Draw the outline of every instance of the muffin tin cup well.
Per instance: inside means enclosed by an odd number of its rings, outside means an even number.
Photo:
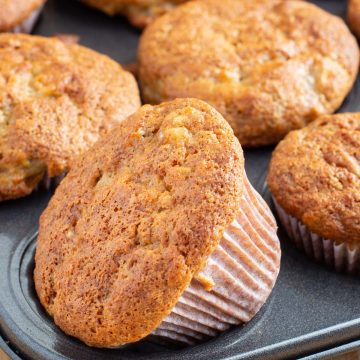
[[[28,18],[26,19],[20,24],[15,27],[11,30],[8,32],[17,33],[31,33],[40,16],[43,9],[43,6],[38,9],[32,12]]]
[[[297,247],[305,252],[309,256],[317,261],[325,264],[336,271],[351,274],[360,274],[360,247],[351,249],[346,243],[338,244],[332,240],[323,238],[320,236],[310,231],[304,224],[294,217],[286,213],[286,211],[273,199],[274,203],[279,219],[284,227],[289,238],[295,243]]]
[[[277,228],[276,223],[268,206],[253,188],[245,176],[243,199],[237,217],[225,231],[219,245],[211,255],[204,270],[193,279],[189,286],[182,295],[170,314],[152,334],[169,340],[192,344],[211,338],[235,325],[246,323],[251,320],[265,302],[272,290],[279,271],[280,255],[280,247],[276,232]]]

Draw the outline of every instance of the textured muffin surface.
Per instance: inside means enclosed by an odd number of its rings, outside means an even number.
[[[146,29],[141,39],[139,51],[139,75],[143,97],[147,102],[156,103],[174,98],[191,96],[205,100],[215,107],[231,125],[243,146],[258,146],[277,142],[290,130],[302,127],[320,115],[330,113],[339,107],[352,85],[358,72],[359,52],[356,41],[342,20],[305,1],[259,0],[250,1],[234,0],[200,0],[184,4],[157,20]]]
[[[32,12],[36,10],[45,3],[46,0],[0,0],[0,31],[6,31],[10,30],[20,24],[24,21],[30,16]]]
[[[275,199],[286,212],[299,220],[313,232],[326,239],[353,244],[358,244],[360,240],[360,113],[352,114],[348,113],[321,117],[304,129],[292,132],[281,142],[273,153],[268,176],[268,185]]]
[[[42,304],[64,331],[93,346],[110,347],[138,340],[150,333],[168,315],[191,280],[205,265],[206,260],[218,244],[225,229],[236,216],[243,192],[243,157],[241,148],[230,127],[217,111],[199,100],[181,99],[154,107],[147,105],[123,122],[82,157],[61,183],[41,218],[36,254],[35,285]]]
[[[0,200],[19,197],[29,194],[36,186],[47,171],[50,176],[56,176],[67,170],[75,157],[86,149],[116,124],[135,111],[140,105],[137,85],[132,75],[126,72],[114,61],[93,51],[77,45],[67,45],[58,40],[25,35],[1,34],[0,39]]]
[[[188,0],[81,0],[85,3],[96,8],[101,10],[110,15],[125,15],[133,25],[142,28],[148,25],[156,18],[162,15],[176,6]]]

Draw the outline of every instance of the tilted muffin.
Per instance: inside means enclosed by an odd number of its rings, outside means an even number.
[[[338,108],[351,88],[357,75],[359,63],[359,51],[356,41],[342,20],[305,1],[261,0],[248,1],[240,0],[200,0],[183,4],[157,20],[147,28],[141,38],[138,56],[139,60],[139,76],[143,98],[146,102],[157,103],[177,97],[195,97],[209,102],[222,114],[232,127],[242,146],[257,146],[276,143],[291,130],[302,127],[322,114],[331,113]]]
[[[273,154],[269,170],[268,181],[269,188],[277,205],[279,216],[290,238],[294,240],[297,245],[319,261],[323,261],[339,270],[355,273],[360,273],[360,113],[353,114],[349,113],[322,117],[304,129],[291,132],[278,146]]]
[[[51,177],[58,176],[67,171],[75,157],[86,149],[116,124],[135,111],[140,105],[137,85],[132,75],[122,69],[120,65],[105,56],[78,45],[67,45],[59,40],[28,35],[10,34],[0,34],[0,201],[25,196],[33,191],[46,174]]]
[[[164,14],[187,0],[81,0],[85,3],[110,15],[125,15],[133,25],[140,28],[144,28],[158,17]]]
[[[0,0],[0,32],[17,32],[30,33],[38,18],[41,12],[42,7],[46,0]]]
[[[349,24],[356,36],[360,37],[360,0],[348,0],[348,4],[347,15]]]
[[[89,345],[100,347],[114,347],[138,340],[150,334],[188,343],[204,340],[234,325],[249,321],[257,312],[270,294],[279,270],[280,250],[276,232],[276,224],[268,207],[246,179],[242,150],[230,127],[217,111],[202,101],[193,99],[180,99],[154,107],[146,105],[123,122],[82,156],[59,186],[41,218],[35,260],[36,264],[34,276],[37,293],[43,306],[65,332],[80,339]]]

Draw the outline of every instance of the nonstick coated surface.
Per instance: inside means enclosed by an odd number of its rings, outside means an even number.
[[[272,295],[259,314],[247,326],[234,328],[207,343],[181,350],[167,349],[144,340],[136,344],[115,350],[93,349],[64,334],[45,313],[37,299],[32,278],[38,218],[51,196],[51,192],[40,191],[24,199],[0,203],[0,336],[0,346],[13,358],[18,360],[17,354],[24,359],[168,359],[207,359],[273,358],[296,357],[344,344],[360,338],[360,279],[337,274],[313,262],[297,251],[280,230],[283,254],[280,274]],[[49,0],[35,33],[46,35],[58,33],[79,34],[81,43],[109,55],[123,64],[135,60],[137,41],[140,33],[129,26],[125,20],[120,18],[110,18],[73,0]],[[269,195],[264,184],[272,147],[246,152],[246,166],[249,178],[257,190],[269,201]],[[352,92],[346,100],[341,111],[359,111],[360,105],[359,80]],[[315,2],[330,11],[342,16],[345,12],[346,1],[336,0],[324,0]]]

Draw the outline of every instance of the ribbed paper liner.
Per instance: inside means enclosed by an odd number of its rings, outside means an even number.
[[[42,11],[43,6],[42,8],[41,6],[40,8],[32,12],[29,17],[20,24],[9,31],[9,32],[16,33],[31,33]]]
[[[164,338],[189,344],[193,344],[214,336],[234,325],[246,323],[257,313],[268,297],[273,287],[279,271],[280,255],[279,241],[276,232],[277,228],[276,223],[267,205],[251,186],[247,179],[245,179],[245,192],[239,212],[236,218],[226,230],[219,245],[209,258],[206,266],[200,275],[212,280],[215,286],[208,292],[199,281],[194,278],[189,286],[182,295],[170,314],[152,334]]]
[[[51,188],[55,188],[59,185],[61,181],[66,175],[66,173],[64,173],[58,176],[53,177],[49,177],[49,176],[46,172],[45,174],[37,186],[34,191],[38,191],[42,189],[50,190]]]
[[[286,213],[273,197],[274,202],[279,218],[289,237],[296,245],[300,249],[304,251],[309,256],[315,259],[316,261],[324,263],[330,267],[340,272],[345,272],[351,274],[360,273],[360,248],[350,249],[346,243],[338,244],[332,240],[323,238],[316,234],[310,231],[307,227],[294,217]]]

